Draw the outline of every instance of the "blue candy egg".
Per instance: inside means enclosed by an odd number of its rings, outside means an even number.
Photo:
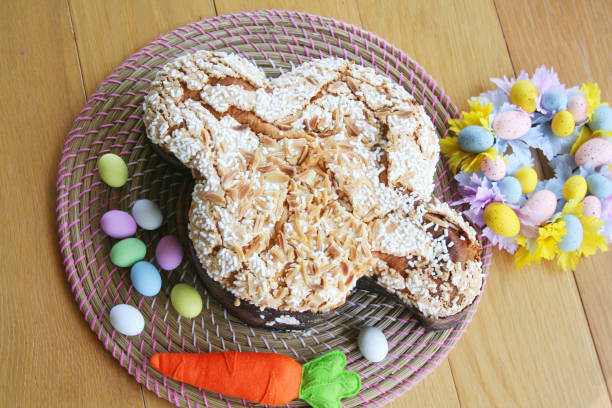
[[[608,132],[612,131],[612,108],[606,105],[602,105],[594,110],[593,115],[591,121],[588,126],[592,131],[599,130],[603,130],[604,132]]]
[[[588,191],[599,198],[602,199],[609,197],[612,193],[612,181],[606,177],[600,174],[593,174],[585,178],[587,182]]]
[[[459,146],[463,151],[473,153],[478,153],[488,150],[494,143],[494,136],[489,130],[481,126],[474,125],[470,125],[461,130],[458,135],[458,140]]]
[[[558,90],[553,90],[543,94],[540,103],[543,108],[550,112],[555,112],[567,109],[568,98],[566,93],[562,91]]]
[[[498,182],[498,187],[508,203],[516,203],[521,200],[522,194],[522,188],[521,184],[517,178],[510,176],[505,176],[502,180]]]
[[[158,294],[161,288],[162,282],[161,277],[156,267],[150,263],[145,261],[140,261],[132,266],[130,275],[133,286],[139,293],[145,296],[154,296]]]
[[[570,252],[574,251],[579,248],[583,240],[583,228],[581,223],[579,219],[575,216],[570,214],[566,214],[563,218],[565,222],[566,226],[566,233],[563,237],[561,242],[558,244],[559,248],[566,252]]]

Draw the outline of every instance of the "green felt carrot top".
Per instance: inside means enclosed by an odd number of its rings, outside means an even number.
[[[290,357],[281,354],[228,351],[224,352],[198,354],[162,353],[153,355],[150,360],[152,367],[171,378],[208,390],[245,399],[254,402],[276,406],[285,404],[297,398],[303,399],[315,408],[341,408],[341,398],[353,396],[359,392],[361,385],[360,377],[355,373],[345,369],[346,363],[346,356],[338,350],[333,350],[314,359],[302,366]]]

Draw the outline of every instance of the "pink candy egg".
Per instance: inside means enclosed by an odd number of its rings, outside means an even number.
[[[536,225],[540,225],[549,219],[555,212],[557,203],[557,199],[554,193],[548,190],[540,190],[530,196],[523,206],[519,211],[519,215],[523,219]]]
[[[183,257],[183,249],[180,243],[176,237],[172,235],[167,235],[161,239],[157,245],[155,254],[158,265],[165,270],[172,270],[176,268],[181,264]]]
[[[601,138],[595,138],[587,141],[576,151],[575,157],[575,161],[578,166],[582,166],[586,164],[590,164],[594,167],[598,167],[611,161],[612,159],[612,143],[605,139]]]
[[[527,133],[531,126],[531,120],[528,113],[521,111],[515,110],[513,111],[509,111],[503,112],[495,116],[492,124],[492,128],[496,136],[502,139],[510,140],[519,138]]]
[[[506,171],[506,166],[504,160],[499,156],[492,159],[488,158],[483,159],[481,165],[481,169],[487,178],[492,181],[496,181],[500,180],[505,177]]]
[[[602,205],[599,198],[593,195],[589,195],[583,199],[583,211],[584,215],[591,217],[599,218],[601,214],[601,209]]]
[[[137,227],[136,223],[132,216],[128,213],[120,210],[110,210],[103,215],[100,220],[100,225],[103,231],[112,238],[118,238],[116,239],[131,237],[136,233]]]
[[[569,98],[567,106],[567,110],[571,113],[574,118],[576,123],[580,123],[586,120],[587,118],[588,104],[586,100],[583,96],[579,95],[575,95]]]

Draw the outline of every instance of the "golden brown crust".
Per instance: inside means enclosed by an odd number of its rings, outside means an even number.
[[[478,293],[482,282],[479,258],[480,248],[472,228],[451,208],[430,198],[438,152],[437,138],[427,114],[403,88],[369,69],[337,59],[316,60],[270,81],[248,61],[235,55],[203,51],[172,61],[159,72],[146,99],[145,121],[149,138],[191,169],[196,179],[190,215],[190,236],[197,256],[211,278],[220,283],[236,297],[260,307],[296,312],[321,312],[341,306],[361,276],[368,276],[426,315],[436,318],[456,314],[470,304]]]

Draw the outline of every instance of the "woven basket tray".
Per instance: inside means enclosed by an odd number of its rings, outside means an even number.
[[[113,241],[102,232],[99,225],[100,216],[110,209],[128,210],[134,199],[147,198],[159,203],[165,217],[164,225],[157,231],[139,231],[138,235],[148,246],[147,260],[153,261],[155,244],[167,233],[179,234],[184,221],[185,196],[191,187],[189,178],[155,154],[144,133],[142,101],[157,70],[170,59],[192,51],[207,49],[235,52],[251,60],[272,77],[312,58],[335,56],[373,67],[400,83],[425,107],[441,137],[447,135],[446,121],[459,112],[435,81],[416,63],[401,51],[372,34],[342,22],[303,13],[265,10],[217,17],[185,26],[159,38],[134,54],[112,72],[91,97],[77,118],[66,142],[59,165],[57,185],[57,215],[60,247],[68,280],[77,303],[92,331],[124,368],[149,390],[179,406],[231,407],[252,405],[242,400],[204,391],[166,378],[148,366],[148,358],[156,352],[204,352],[225,350],[268,351],[286,354],[303,363],[331,349],[339,349],[347,354],[350,369],[359,373],[363,382],[362,391],[355,397],[343,400],[344,407],[381,406],[410,389],[441,363],[460,338],[476,307],[456,327],[440,332],[426,332],[404,307],[380,295],[358,291],[326,321],[305,332],[276,332],[250,328],[231,316],[207,294],[187,259],[174,271],[163,274],[163,290],[155,297],[143,297],[131,287],[128,268],[117,268],[110,263],[109,254]],[[169,291],[178,281],[193,284],[202,292],[205,309],[196,319],[181,319],[169,304]],[[359,329],[365,325],[375,325],[383,330],[389,341],[389,356],[381,363],[370,363],[360,356],[356,340]],[[146,320],[144,331],[139,336],[127,337],[115,332],[109,322],[108,311],[117,303],[128,303],[139,308]],[[127,162],[130,176],[125,186],[111,189],[101,181],[96,168],[97,158],[108,151],[118,154]],[[442,200],[451,201],[456,193],[450,174],[440,162],[436,193]],[[488,248],[483,257],[488,267],[490,255]],[[287,406],[305,406],[298,399]]]

